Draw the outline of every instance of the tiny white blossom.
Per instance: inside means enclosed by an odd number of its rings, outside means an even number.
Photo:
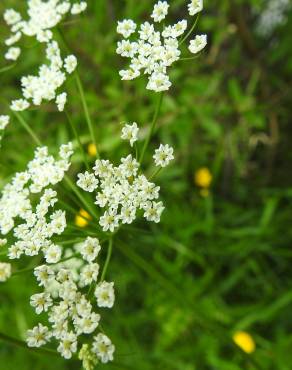
[[[31,297],[30,302],[31,306],[35,308],[37,314],[39,314],[43,312],[44,311],[48,311],[48,308],[52,306],[53,304],[50,294],[46,293],[40,293],[32,296]]]
[[[102,363],[106,363],[110,361],[113,361],[113,356],[115,349],[115,347],[107,336],[101,333],[94,338],[94,342],[92,348],[92,352],[95,353]]]
[[[45,258],[47,263],[49,264],[53,264],[59,262],[61,258],[62,252],[62,250],[60,246],[52,244],[52,245],[47,248],[45,252]]]
[[[154,22],[160,22],[165,18],[168,13],[169,4],[165,1],[158,1],[158,3],[154,5],[154,9],[152,14],[151,16],[154,20]]]
[[[40,347],[44,345],[49,341],[51,337],[51,332],[50,334],[49,329],[41,324],[37,324],[39,325],[35,327],[31,330],[28,330],[27,335],[27,339],[26,339],[28,347]]]
[[[195,54],[199,52],[204,49],[207,44],[207,35],[197,35],[195,39],[190,41],[189,49],[191,53]]]
[[[11,264],[8,263],[4,263],[0,262],[0,282],[4,282],[8,280],[11,276]]]
[[[64,108],[67,101],[67,93],[64,92],[64,93],[59,94],[56,98],[56,102],[58,110],[60,111],[64,111]]]
[[[9,60],[16,61],[19,57],[21,53],[21,49],[18,47],[10,47],[6,53],[5,56],[6,59]]]
[[[99,307],[103,307],[112,308],[114,304],[115,297],[114,288],[114,283],[109,283],[104,281],[100,283],[99,283],[95,291],[95,296],[97,299],[97,303]]]
[[[30,105],[28,101],[23,99],[20,99],[12,101],[10,108],[14,111],[23,111],[27,109]]]
[[[153,73],[150,77],[146,88],[149,90],[152,90],[156,92],[160,92],[169,90],[171,83],[168,76],[162,73]]]
[[[96,282],[98,277],[99,271],[99,265],[96,263],[89,263],[83,267],[80,274],[80,278],[79,283],[81,287],[83,287],[89,285],[93,282]]]
[[[0,115],[0,130],[4,130],[9,123],[10,117],[5,115]]]
[[[122,34],[124,38],[128,38],[132,33],[134,33],[137,27],[137,25],[131,20],[126,19],[122,21],[120,21],[118,22],[117,31],[117,33]]]
[[[85,241],[80,245],[80,252],[83,258],[84,259],[88,262],[93,262],[97,257],[101,249],[101,247],[98,239],[90,237],[87,237]]]
[[[77,185],[85,191],[92,192],[97,188],[99,182],[98,181],[94,175],[95,174],[90,174],[87,170],[84,174],[80,173],[78,174],[78,178]]]
[[[68,56],[65,60],[65,62],[64,66],[67,72],[68,73],[70,74],[76,69],[77,65],[77,58],[73,55]]]
[[[69,333],[64,333],[64,334],[61,339],[61,341],[57,349],[57,351],[61,353],[61,354],[65,359],[69,359],[72,358],[73,353],[76,353],[77,349],[77,335],[72,332],[67,332]]]
[[[203,0],[191,0],[191,1],[188,5],[189,14],[192,16],[193,16],[198,13],[202,11],[203,9]]]
[[[167,144],[165,145],[161,144],[159,148],[155,150],[155,153],[153,157],[155,162],[155,164],[156,166],[165,167],[174,159],[174,154],[173,156],[174,151],[172,147],[171,147]]]
[[[138,140],[138,137],[139,129],[136,122],[135,122],[131,124],[127,124],[123,127],[122,132],[121,138],[125,140],[129,141],[131,146]]]
[[[81,1],[83,2],[73,4],[72,8],[71,9],[71,14],[75,14],[73,15],[79,14],[85,11],[87,7],[87,3],[85,1]]]

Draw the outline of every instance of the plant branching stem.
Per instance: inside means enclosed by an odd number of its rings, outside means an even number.
[[[101,281],[103,281],[105,279],[106,273],[108,268],[112,253],[113,242],[113,238],[110,238],[108,247],[106,259],[103,269],[101,277]]]
[[[74,135],[76,140],[78,144],[83,157],[84,162],[87,169],[88,170],[89,170],[89,166],[85,151],[84,150],[84,149],[81,142],[80,137],[78,134],[74,124],[67,110],[65,110],[65,113],[69,123]]]
[[[30,127],[29,125],[21,115],[21,114],[18,113],[14,111],[13,112],[14,115],[20,123],[25,129],[29,134],[34,141],[38,146],[41,146],[42,144],[39,138],[38,138]]]
[[[47,355],[59,356],[59,353],[53,350],[46,348],[34,348],[28,347],[26,342],[24,341],[19,340],[2,333],[0,333],[0,340],[18,347],[20,347],[30,351],[33,352],[40,354]]]
[[[155,130],[159,114],[161,109],[164,94],[162,91],[159,96],[159,97],[154,114],[151,126],[150,131],[145,141],[140,157],[139,162],[142,163],[145,153],[150,141],[153,134]]]
[[[75,76],[77,85],[81,100],[83,108],[85,115],[86,120],[88,127],[90,133],[91,139],[93,143],[96,147],[96,151],[98,159],[100,157],[99,152],[97,145],[97,142],[95,134],[93,127],[93,124],[90,116],[88,107],[87,102],[85,96],[84,89],[81,80],[77,71],[75,71]]]
[[[198,14],[195,21],[193,25],[187,34],[180,40],[179,45],[180,45],[186,40],[187,40],[190,35],[191,35],[195,28],[198,22],[200,15]]]

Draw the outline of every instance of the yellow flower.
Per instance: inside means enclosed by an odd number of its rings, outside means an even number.
[[[208,168],[202,167],[204,168],[201,168],[195,172],[194,181],[195,179],[195,184],[199,187],[206,189],[209,188],[212,182],[212,175]]]
[[[256,347],[256,345],[251,335],[246,332],[242,331],[237,331],[239,332],[235,332],[233,336],[233,340],[238,347],[239,347],[245,352],[249,354],[253,353],[255,351]]]
[[[92,218],[88,212],[83,209],[82,208],[76,216],[75,219],[75,225],[81,228],[85,228],[88,224],[89,222]]]
[[[87,148],[88,154],[92,157],[96,157],[97,153],[97,149],[95,144],[91,143],[90,143]]]

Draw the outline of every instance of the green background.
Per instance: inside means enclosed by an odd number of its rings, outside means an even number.
[[[208,1],[198,23],[197,33],[208,33],[209,45],[198,59],[177,62],[170,70],[173,86],[165,98],[159,121],[159,129],[147,153],[148,173],[153,172],[152,153],[161,141],[175,147],[175,161],[156,178],[166,208],[159,226],[139,221],[123,230],[116,239],[108,277],[116,285],[116,303],[112,310],[102,312],[104,328],[116,346],[115,363],[103,366],[108,369],[160,370],[191,370],[292,369],[292,269],[292,215],[291,138],[292,24],[291,11],[287,23],[278,27],[271,36],[263,38],[256,35],[257,12],[265,8],[265,1],[247,0]],[[117,71],[125,66],[125,61],[115,54],[117,37],[115,30],[117,20],[131,18],[138,22],[148,20],[154,1],[89,0],[88,12],[60,26],[69,46],[79,60],[79,71],[103,156],[117,162],[130,149],[119,139],[122,121],[135,121],[146,129],[151,121],[158,94],[147,92],[145,78],[129,82],[121,82]],[[23,340],[26,330],[39,321],[29,304],[29,296],[38,291],[33,278],[25,273],[0,286],[0,331]],[[16,119],[12,118],[11,125],[7,128],[1,150],[0,186],[4,185],[14,173],[24,169],[27,162],[32,158],[35,145]],[[60,144],[74,139],[65,115],[57,112],[54,105],[46,104],[40,109],[22,113],[32,128],[54,154]],[[80,363],[36,354],[0,341],[0,370],[47,370],[80,369]],[[43,47],[25,38],[22,56],[14,68],[1,74],[1,114],[9,113],[5,103],[19,96],[19,80],[22,75],[36,72],[44,53]],[[75,81],[70,78],[65,85],[69,95],[68,107],[85,148],[90,139]],[[231,335],[238,330],[244,330],[251,334],[258,346],[253,354],[247,355],[234,345]],[[210,168],[213,179],[209,197],[202,197],[194,181],[194,173],[201,167]],[[174,22],[187,16],[186,1],[172,0],[169,21]],[[1,0],[0,13],[10,6],[23,11],[25,1]],[[76,149],[71,170],[72,177],[83,168],[81,154]],[[1,41],[8,36],[8,29],[1,19],[0,30]],[[5,45],[1,45],[1,66],[5,66]],[[66,196],[64,187],[58,186],[59,197]],[[190,56],[184,47],[183,56]]]

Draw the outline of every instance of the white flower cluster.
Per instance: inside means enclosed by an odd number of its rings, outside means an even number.
[[[37,279],[39,286],[43,287],[43,292],[35,294],[30,298],[31,306],[34,307],[37,314],[44,312],[48,312],[48,319],[50,327],[44,326],[40,323],[27,333],[27,342],[30,347],[41,347],[53,338],[59,343],[57,349],[65,359],[70,359],[80,348],[79,357],[89,369],[91,364],[96,364],[99,362],[106,363],[113,360],[114,346],[106,335],[100,333],[96,335],[95,334],[100,322],[100,316],[96,311],[96,307],[103,307],[112,308],[115,299],[114,284],[103,281],[97,283],[99,271],[99,266],[96,260],[101,249],[99,239],[88,237],[84,242],[79,245],[79,249],[84,262],[76,280],[73,275],[70,269],[64,268],[63,264],[50,265],[52,262],[47,261],[47,264],[35,268],[34,273]],[[93,304],[89,294],[85,292],[85,288],[91,287],[94,283],[96,286],[94,294],[97,301]],[[90,337],[91,345],[87,344],[79,347],[78,342],[78,337],[86,335]],[[50,291],[51,284],[54,283],[56,294],[53,296]]]
[[[11,105],[11,109],[15,111],[21,111],[27,109],[30,105],[30,101],[35,105],[39,106],[44,101],[56,100],[59,111],[63,111],[66,103],[67,95],[66,93],[57,94],[58,89],[63,85],[66,79],[66,71],[69,75],[74,71],[77,65],[77,60],[75,56],[71,55],[69,56],[63,61],[58,43],[55,40],[47,44],[46,54],[49,62],[49,65],[44,64],[40,66],[38,75],[36,76],[29,75],[29,76],[22,77],[21,82],[22,88],[22,92],[24,99],[14,100]]]
[[[53,38],[53,34],[52,29],[60,23],[67,13],[71,12],[71,14],[77,14],[82,12],[87,8],[87,3],[84,1],[72,5],[70,1],[66,0],[50,0],[46,1],[40,0],[28,0],[27,3],[28,8],[27,12],[28,16],[28,20],[23,19],[20,13],[12,9],[7,9],[4,14],[4,18],[7,24],[11,29],[11,36],[4,41],[9,48],[9,49],[5,56],[6,59],[17,60],[21,52],[20,47],[13,47],[22,37],[23,35],[36,38],[38,42],[45,43],[50,42]]]
[[[22,172],[16,173],[12,180],[3,189],[0,200],[0,232],[5,235],[13,229],[15,225],[15,220],[19,218],[27,222],[14,229],[15,236],[19,238],[31,238],[32,232],[36,232],[35,237],[43,237],[48,234],[54,233],[62,229],[65,221],[63,213],[56,211],[51,217],[50,223],[45,223],[45,216],[50,208],[56,203],[56,193],[51,189],[46,189],[37,206],[34,214],[33,207],[29,195],[39,193],[50,185],[54,185],[62,180],[70,165],[70,158],[73,153],[72,144],[70,143],[60,147],[59,153],[60,159],[56,160],[48,154],[48,147],[40,147],[36,149],[34,159],[28,163],[26,171]],[[26,244],[10,247],[10,255],[16,257],[21,255],[24,251],[27,255],[29,250],[33,253],[34,248],[38,248],[34,244],[34,240],[30,239]],[[42,228],[47,227],[46,231]]]
[[[66,103],[67,97],[66,93],[59,93],[58,90],[64,83],[66,79],[66,71],[69,75],[74,71],[77,65],[77,60],[75,56],[70,55],[63,60],[58,43],[53,38],[53,34],[52,30],[63,18],[67,13],[76,14],[83,12],[86,8],[88,4],[84,1],[71,5],[70,1],[54,0],[45,1],[41,0],[30,0],[27,2],[28,8],[28,20],[24,20],[20,14],[13,9],[9,9],[5,11],[4,16],[5,21],[11,28],[12,35],[5,41],[9,48],[5,56],[6,59],[17,60],[21,52],[21,48],[12,46],[19,41],[23,35],[36,38],[38,42],[46,43],[46,57],[49,63],[45,63],[41,65],[37,76],[24,76],[21,80],[23,98],[11,102],[11,109],[15,111],[22,111],[28,109],[31,103],[38,106],[44,101],[50,101],[55,100],[59,111],[63,111]]]
[[[171,85],[167,70],[172,64],[178,60],[181,54],[179,47],[179,42],[178,38],[183,35],[187,28],[187,20],[182,20],[171,26],[165,26],[162,32],[155,30],[154,25],[148,22],[143,23],[138,30],[139,38],[137,41],[129,41],[130,36],[136,32],[137,26],[133,20],[126,19],[118,23],[117,32],[123,36],[124,40],[118,42],[117,49],[117,54],[130,59],[130,64],[129,69],[119,71],[122,80],[132,80],[138,77],[143,73],[149,75],[147,89],[157,92],[168,90]],[[158,23],[165,19],[168,12],[169,4],[165,1],[159,1],[154,7],[152,15],[154,22]],[[189,10],[192,15],[202,10],[203,6],[202,1],[194,0],[189,6]],[[197,50],[193,46],[190,48],[191,52],[198,52],[204,47],[202,42],[199,49],[197,45]]]
[[[286,14],[288,10],[292,5],[290,0],[267,0],[265,3],[265,8],[260,14],[256,28],[257,34],[263,37],[267,37],[271,35],[275,28],[283,24],[287,21],[287,14]]]
[[[0,115],[0,148],[1,146],[1,141],[3,136],[3,132],[8,124],[9,124],[10,118],[9,116],[5,115]]]
[[[98,160],[95,162],[94,173],[87,172],[78,174],[78,178],[77,185],[85,191],[89,192],[93,192],[97,190],[96,200],[95,204],[102,208],[106,208],[105,212],[100,218],[99,223],[103,230],[113,232],[122,224],[132,224],[136,218],[139,211],[142,211],[147,221],[152,221],[159,224],[161,215],[164,209],[163,203],[158,201],[160,188],[146,178],[143,174],[139,174],[140,163],[130,154],[126,157],[122,158],[120,165],[115,167],[109,160]],[[168,165],[171,160],[174,159],[173,150],[169,145],[160,145],[153,156],[156,166],[164,167]],[[128,140],[131,146],[137,139],[139,130],[136,123],[131,124],[126,124],[122,130],[122,138]]]

